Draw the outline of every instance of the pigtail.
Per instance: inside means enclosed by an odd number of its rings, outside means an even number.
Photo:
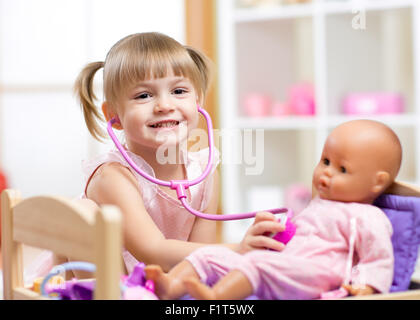
[[[212,61],[206,56],[195,48],[189,46],[185,46],[185,48],[197,67],[200,72],[200,79],[202,90],[201,94],[203,99],[204,99],[209,88],[211,81],[212,77],[213,69]]]
[[[105,138],[106,136],[101,128],[99,124],[100,121],[104,121],[102,114],[96,106],[94,101],[97,99],[93,91],[93,84],[94,76],[98,70],[104,66],[104,62],[94,62],[86,65],[79,74],[76,80],[74,87],[74,91],[80,103],[84,116],[85,121],[88,129],[92,136],[99,141]]]

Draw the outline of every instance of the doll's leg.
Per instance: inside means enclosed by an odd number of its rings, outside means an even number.
[[[253,288],[250,281],[248,279],[240,270],[233,270],[227,274],[222,278],[211,288],[202,283],[196,278],[191,277],[184,281],[188,293],[193,297],[200,300],[233,300],[244,299],[253,293]]]
[[[199,282],[199,277],[191,263],[186,260],[184,260],[171,269],[169,273],[165,273],[159,265],[152,265],[146,266],[144,270],[146,274],[146,279],[154,281],[155,285],[155,289],[157,296],[161,299],[176,299],[181,297],[187,293],[185,288],[183,284],[183,280],[189,278],[196,278]]]

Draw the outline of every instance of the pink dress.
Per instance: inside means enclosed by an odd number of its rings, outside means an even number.
[[[262,299],[308,299],[319,298],[322,293],[336,289],[346,281],[350,281],[354,284],[367,284],[382,292],[389,292],[393,277],[393,250],[391,241],[392,229],[391,224],[383,212],[375,206],[356,203],[345,203],[314,198],[310,205],[292,219],[297,228],[295,235],[282,252],[263,250],[255,250],[242,255],[225,248],[213,246],[200,248],[185,259],[191,262],[202,280],[211,285],[231,270],[237,269],[243,272],[252,285],[255,295]]]
[[[145,179],[132,169],[127,163],[118,150],[112,150],[107,153],[88,161],[82,162],[82,168],[86,178],[87,183],[99,166],[105,163],[116,162],[121,164],[129,169],[137,179],[139,190],[142,196],[145,207],[152,219],[166,239],[173,239],[187,241],[190,235],[195,220],[195,216],[188,212],[182,205],[179,200],[172,197],[166,193],[157,185]],[[202,182],[189,188],[191,198],[189,199],[192,207],[197,210],[202,211],[206,209],[209,203],[212,193],[213,173],[219,162],[219,152],[215,148],[211,174]],[[204,170],[208,161],[208,148],[195,152],[189,152],[186,158],[182,158],[186,171],[186,179],[192,180],[198,177]],[[128,154],[138,167],[150,175],[156,177],[153,169],[143,158],[127,150]],[[127,250],[123,250],[123,256],[127,270],[130,274],[137,261]]]
[[[137,179],[139,190],[142,196],[145,207],[156,225],[167,239],[173,239],[187,241],[190,235],[195,220],[195,216],[188,212],[177,199],[171,197],[162,190],[155,184],[148,181],[133,170],[126,162],[118,150],[110,150],[110,151],[95,158],[82,162],[82,169],[85,176],[86,183],[85,190],[90,179],[99,166],[106,163],[115,162],[120,163],[129,169]],[[209,203],[212,193],[213,177],[213,173],[220,161],[219,156],[219,151],[215,148],[211,174],[202,182],[189,188],[190,196],[191,194],[190,203],[193,208],[202,211],[206,209]],[[208,148],[195,152],[189,152],[186,158],[182,158],[186,171],[187,179],[192,180],[198,177],[204,170],[208,161]],[[49,251],[43,251],[29,267],[25,269],[25,282],[29,283],[37,277],[44,276],[52,269],[52,253]],[[143,158],[129,151],[127,152],[136,165],[153,177],[155,176],[153,169]],[[123,258],[128,272],[130,273],[138,260],[126,250],[123,250]],[[85,192],[81,195],[82,199],[86,197]]]

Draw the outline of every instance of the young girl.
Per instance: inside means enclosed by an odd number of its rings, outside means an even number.
[[[313,186],[319,196],[313,199],[307,208],[292,218],[297,232],[282,252],[257,250],[241,255],[226,248],[208,247],[198,249],[166,274],[157,266],[146,266],[146,277],[155,281],[157,292],[161,298],[176,298],[188,292],[197,299],[242,299],[254,293],[261,299],[308,299],[319,298],[322,293],[339,288],[343,283],[350,294],[370,294],[376,292],[387,292],[391,286],[393,274],[393,250],[391,241],[392,227],[390,222],[380,209],[372,205],[373,201],[393,182],[399,170],[401,162],[401,146],[398,138],[393,131],[381,123],[367,120],[357,120],[348,122],[334,129],[327,139],[320,161],[313,173]],[[215,284],[211,289],[206,284]]]
[[[195,49],[184,46],[168,36],[158,33],[141,33],[128,36],[117,42],[110,50],[104,62],[90,63],[82,70],[75,84],[75,91],[80,101],[87,126],[91,134],[98,140],[105,136],[100,127],[102,115],[95,104],[93,85],[94,74],[103,67],[103,88],[105,100],[102,104],[103,115],[107,121],[115,117],[118,121],[112,127],[117,130],[123,130],[126,150],[135,163],[149,174],[161,180],[178,180],[197,177],[204,169],[208,160],[208,149],[197,152],[185,152],[182,147],[188,137],[188,133],[197,126],[199,115],[196,107],[204,102],[210,79],[210,65],[208,59]],[[83,164],[87,179],[84,197],[98,204],[113,204],[120,208],[123,215],[124,261],[129,273],[137,261],[157,264],[167,271],[193,251],[206,244],[216,242],[216,222],[197,218],[186,211],[177,198],[174,190],[157,186],[137,174],[126,162],[116,149]],[[241,244],[226,244],[231,250],[244,252],[256,248],[266,247],[281,251],[282,244],[261,235],[265,232],[277,232],[283,228],[270,213],[263,213],[258,215]],[[217,213],[219,183],[216,168],[219,161],[217,154],[213,162],[213,173],[201,183],[187,189],[187,197],[193,208],[209,213]],[[162,147],[175,149],[178,161],[163,163],[158,156]]]

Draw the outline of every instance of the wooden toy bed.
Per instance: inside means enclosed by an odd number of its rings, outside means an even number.
[[[94,295],[95,299],[120,299],[120,277],[122,273],[121,252],[122,245],[121,222],[121,215],[117,207],[109,206],[104,206],[95,212],[79,206],[72,201],[61,197],[45,196],[32,197],[22,200],[19,191],[9,189],[3,191],[1,200],[2,210],[2,245],[3,267],[4,299],[46,299],[38,294],[24,287],[23,274],[22,245],[25,244],[50,250],[56,254],[69,257],[73,260],[80,260],[94,263],[97,267],[95,277],[97,282]],[[360,297],[353,297],[348,299],[420,299],[420,289],[387,294],[378,294]],[[398,195],[420,197],[420,189],[404,183],[396,183],[386,192]],[[420,283],[416,285],[420,287]]]
[[[8,189],[2,192],[1,204],[2,208],[1,212],[3,276],[3,287],[4,299],[20,300],[27,299],[46,299],[39,294],[25,287],[23,279],[23,265],[22,248],[23,244],[49,250],[58,255],[68,257],[73,260],[80,260],[94,263],[96,267],[95,277],[96,283],[94,298],[102,300],[109,299],[120,299],[120,288],[119,283],[122,272],[122,250],[121,215],[119,210],[112,206],[104,206],[95,211],[79,206],[73,201],[64,198],[52,196],[41,196],[33,197],[22,200],[19,191]]]

